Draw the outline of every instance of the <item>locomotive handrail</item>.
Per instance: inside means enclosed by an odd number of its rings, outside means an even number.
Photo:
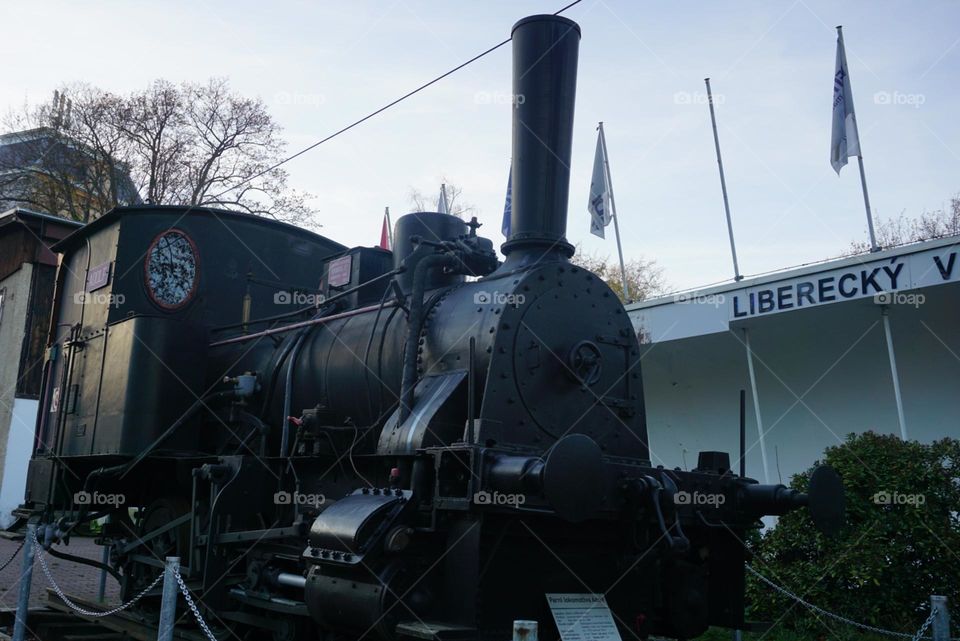
[[[295,323],[276,328],[272,328],[258,332],[216,341],[210,343],[209,347],[218,347],[226,345],[244,342],[258,338],[291,331],[297,329],[357,315],[375,310],[381,305],[377,304],[351,310],[332,315]],[[398,304],[396,301],[389,301],[382,307],[392,307]]]
[[[229,329],[233,329],[250,325],[288,318],[317,309],[317,306],[308,306],[296,310],[275,315],[227,325],[215,327],[210,330],[212,332],[224,331]],[[327,304],[335,301],[354,293],[367,286],[402,273],[407,268],[401,267],[391,270],[362,283],[324,299],[322,303]]]

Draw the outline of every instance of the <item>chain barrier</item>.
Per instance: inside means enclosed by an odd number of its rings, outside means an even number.
[[[771,588],[789,598],[817,613],[845,624],[873,633],[916,641],[933,638],[923,636],[939,612],[938,608],[932,608],[928,617],[914,634],[896,632],[858,622],[848,618],[838,615],[812,604],[790,591],[767,578],[754,569],[748,564],[744,564],[745,569]],[[956,637],[952,641],[960,641]]]
[[[17,557],[19,553],[22,549],[26,541],[25,537],[21,542],[18,547],[13,553],[9,559],[0,566],[0,571],[2,571],[8,567],[13,560]]]
[[[836,614],[810,603],[794,593],[775,583],[755,570],[748,564],[743,564],[746,570],[774,590],[819,614],[848,625],[873,633],[916,641],[932,638],[923,636],[939,612],[937,608],[933,608],[924,622],[914,634],[901,633],[861,623]],[[32,540],[36,550],[35,557],[40,563],[43,572],[54,591],[66,605],[81,615],[99,618],[116,614],[134,605],[163,580],[165,573],[161,572],[152,583],[128,602],[106,611],[89,611],[77,605],[69,599],[54,579],[44,557],[43,550],[34,531]],[[219,641],[201,615],[179,571],[175,570],[174,575],[180,590],[194,618],[209,641]],[[0,567],[1,571],[17,556],[26,541],[24,541],[8,560]],[[960,641],[957,637],[952,641]]]
[[[925,621],[918,630],[912,638],[912,641],[918,641],[923,638],[923,634],[926,630],[932,623],[937,614],[939,613],[939,609],[937,607],[933,607],[929,615]]]
[[[155,578],[151,584],[129,601],[107,611],[92,611],[84,609],[70,600],[54,579],[44,557],[43,548],[37,538],[35,531],[32,538],[35,551],[35,558],[40,562],[41,568],[52,588],[64,603],[73,610],[84,616],[96,618],[103,618],[125,610],[135,604],[160,583],[164,576],[162,572]]]
[[[174,572],[179,588],[185,599],[196,621],[210,641],[218,641],[218,640],[202,617],[183,579],[180,574],[179,570],[175,570]]]
[[[35,558],[39,561],[42,570],[52,588],[58,596],[66,605],[79,614],[89,617],[101,618],[116,614],[130,607],[136,603],[152,590],[164,579],[165,573],[161,572],[152,582],[132,599],[126,603],[105,611],[93,611],[87,610],[70,600],[54,579],[44,557],[43,549],[34,531],[33,542],[35,551]],[[175,573],[175,578],[188,606],[197,622],[209,640],[214,641],[219,641],[202,617],[178,569]],[[0,569],[1,570],[13,560],[12,556]],[[14,557],[19,553],[20,548],[14,553]]]

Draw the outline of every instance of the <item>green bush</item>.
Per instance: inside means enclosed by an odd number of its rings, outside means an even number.
[[[753,567],[765,576],[818,606],[856,621],[904,633],[913,633],[928,615],[930,594],[947,595],[952,612],[960,612],[960,441],[948,438],[928,445],[870,432],[849,436],[844,444],[826,449],[824,462],[834,467],[843,478],[847,504],[847,523],[837,538],[829,539],[816,531],[804,509],[780,518],[777,526],[760,538],[754,549]],[[817,615],[787,599],[748,574],[748,619],[772,622],[813,638],[825,633],[829,638],[857,636],[854,629]],[[793,478],[791,486],[805,492],[813,468]],[[778,638],[775,630],[768,638]]]

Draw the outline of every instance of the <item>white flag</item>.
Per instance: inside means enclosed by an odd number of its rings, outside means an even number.
[[[445,189],[445,185],[442,183],[440,195],[438,200],[437,211],[440,213],[449,214],[449,209]]]
[[[838,33],[833,100],[833,111],[831,153],[831,163],[838,175],[842,167],[846,165],[848,156],[860,156],[859,140],[851,88],[842,34],[838,27]]]
[[[601,131],[598,135],[588,206],[588,210],[591,215],[590,232],[601,238],[605,238],[604,228],[609,224],[612,219],[609,204],[610,197],[604,159]]]

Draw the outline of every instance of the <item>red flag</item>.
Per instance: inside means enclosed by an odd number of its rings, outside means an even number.
[[[389,238],[388,234],[387,219],[385,215],[382,224],[381,236],[379,244],[379,248],[380,247],[386,250],[390,250]]]

